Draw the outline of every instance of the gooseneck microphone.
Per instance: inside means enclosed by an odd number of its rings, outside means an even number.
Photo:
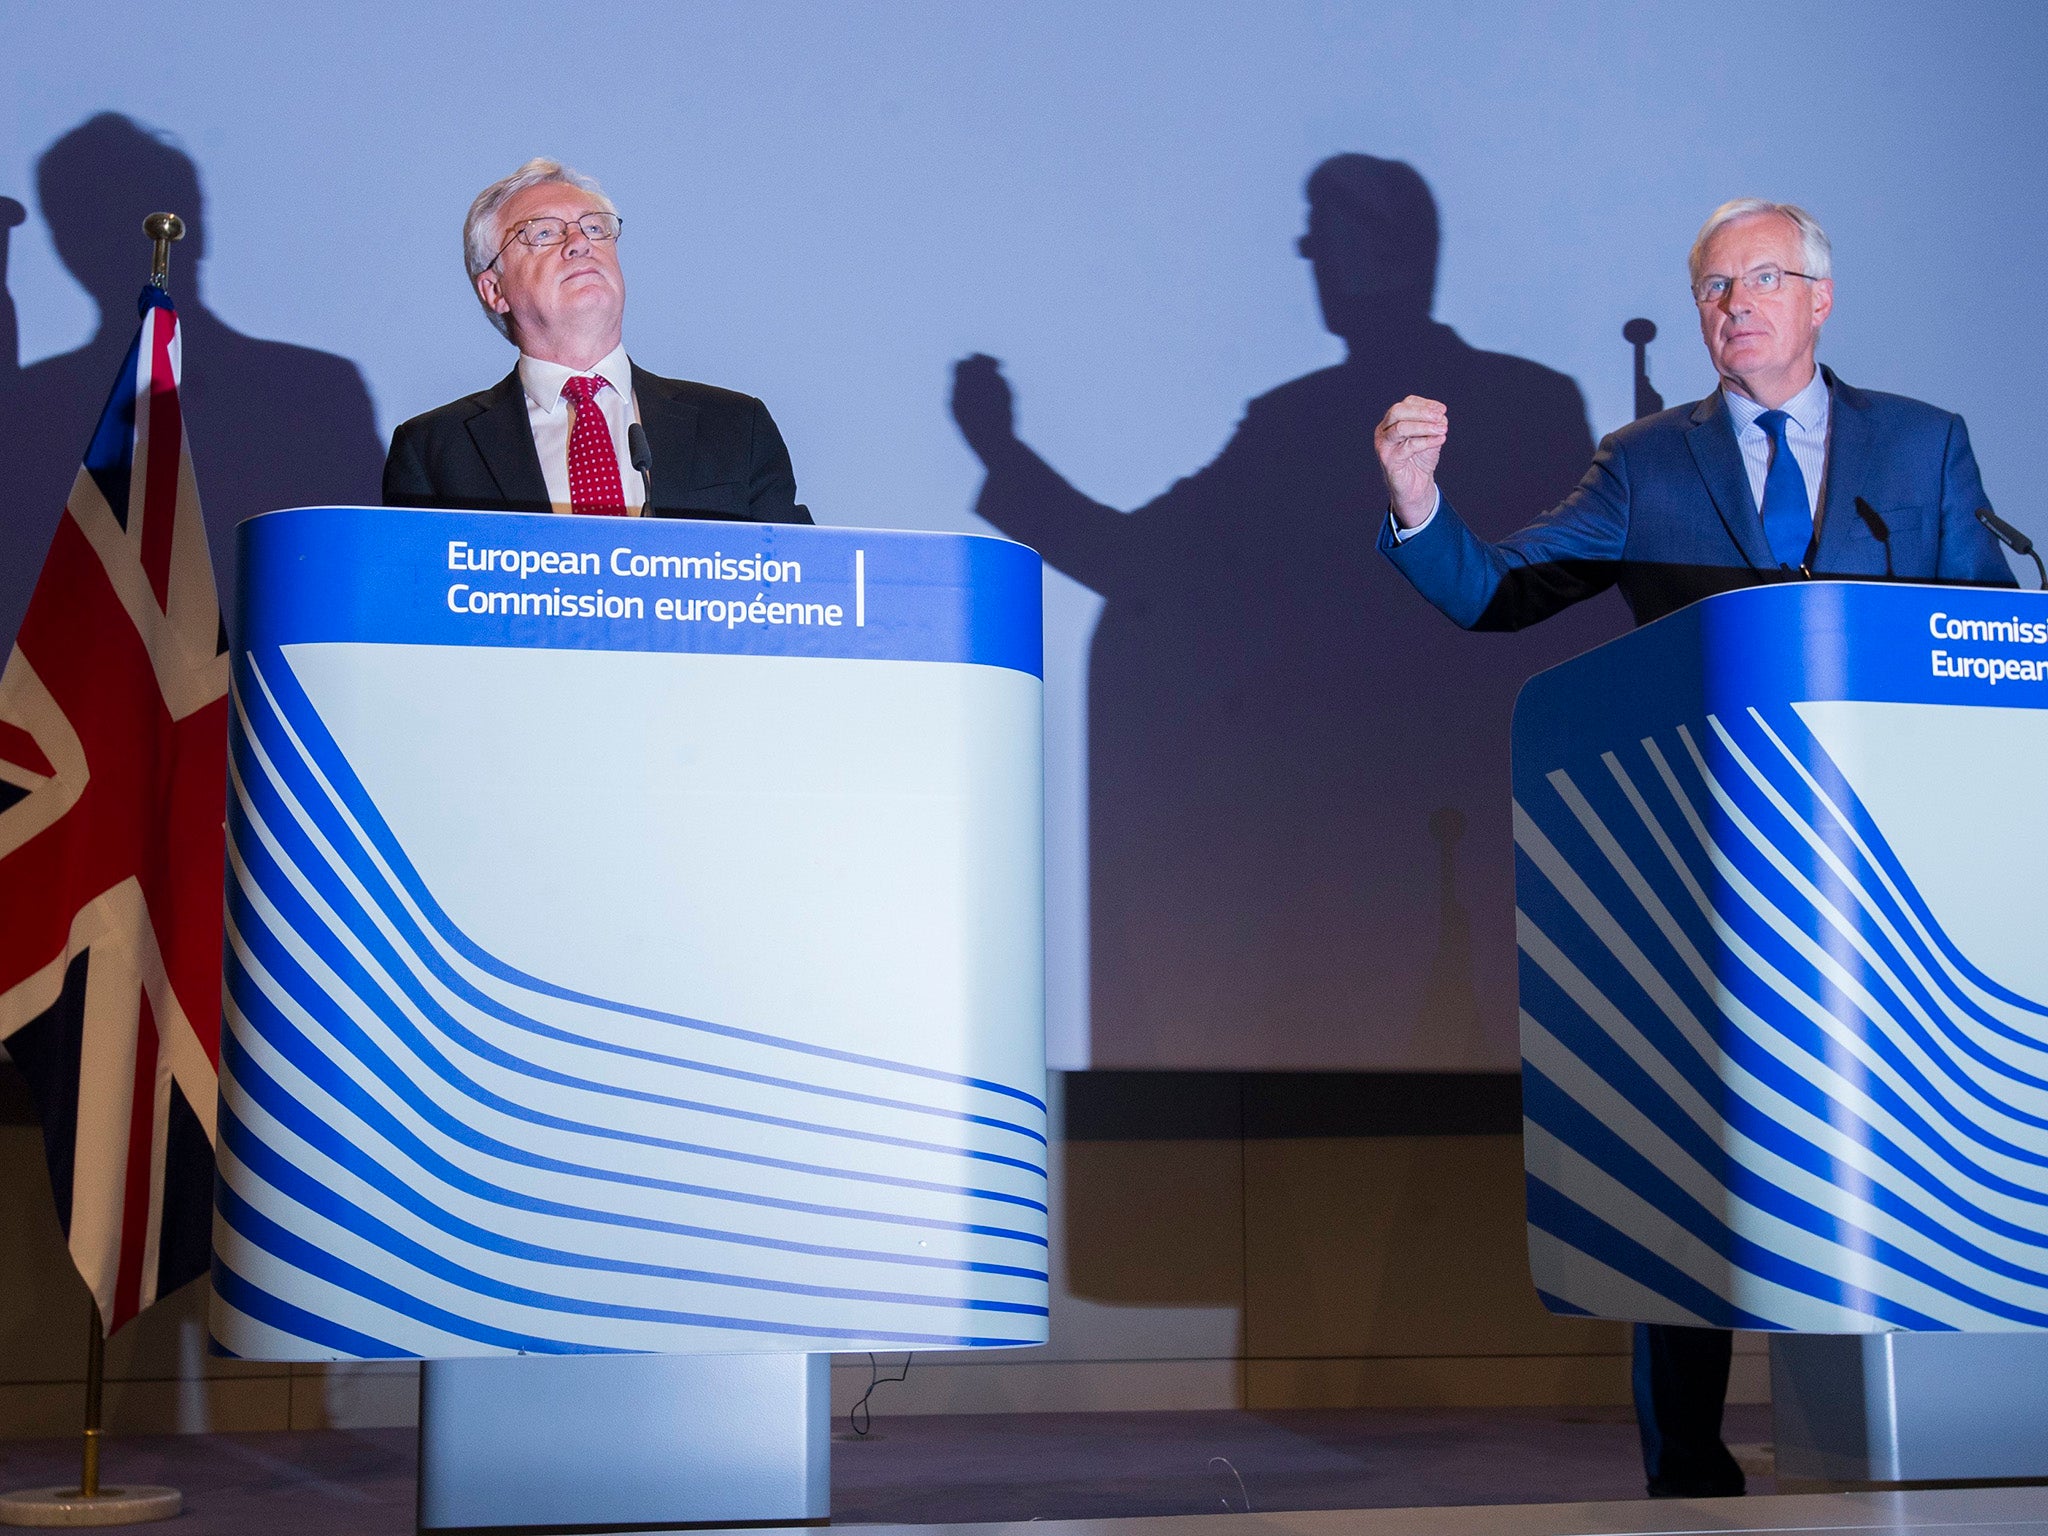
[[[1895,578],[1889,526],[1864,497],[1859,495],[1854,498],[1854,507],[1860,519],[1871,534],[1884,548],[1886,563],[1885,575],[1888,580]]]
[[[2048,590],[2048,570],[2030,538],[1998,516],[1988,506],[1977,509],[1975,516],[2000,542],[2021,556],[2032,558],[2037,568],[2042,590]]]
[[[629,425],[627,437],[630,464],[641,475],[643,482],[644,501],[642,511],[643,516],[655,516],[651,476],[652,464],[651,452],[646,434],[642,425],[636,421]]]

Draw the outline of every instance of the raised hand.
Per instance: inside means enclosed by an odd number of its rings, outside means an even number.
[[[1429,518],[1436,501],[1435,475],[1442,448],[1448,436],[1448,411],[1442,403],[1411,394],[1393,405],[1375,430],[1374,443],[1388,490],[1390,507],[1397,524],[1404,528],[1415,528]]]
[[[970,448],[986,462],[1006,448],[1015,446],[1014,403],[1011,389],[1002,374],[999,360],[978,352],[956,363],[950,410]]]

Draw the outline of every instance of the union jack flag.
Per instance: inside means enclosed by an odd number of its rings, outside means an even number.
[[[94,434],[0,681],[0,1041],[28,1079],[41,1119],[51,1180],[70,1251],[111,1333],[152,1301],[206,1270],[210,1262],[214,1116],[218,1078],[228,653],[179,403],[180,344],[176,310],[158,288],[142,294],[140,329]]]

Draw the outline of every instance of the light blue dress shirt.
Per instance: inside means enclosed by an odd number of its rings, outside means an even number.
[[[1817,368],[1809,384],[1780,407],[1787,415],[1786,441],[1803,475],[1811,514],[1817,524],[1824,488],[1831,401],[1825,379]],[[1745,463],[1754,504],[1761,510],[1772,451],[1770,436],[1756,422],[1767,408],[1724,385],[1723,392]]]

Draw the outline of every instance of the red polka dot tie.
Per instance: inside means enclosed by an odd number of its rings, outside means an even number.
[[[563,384],[562,395],[573,407],[573,421],[568,445],[570,497],[575,514],[623,516],[626,510],[615,445],[601,409],[592,403],[599,390],[610,386],[601,376],[572,377]]]

